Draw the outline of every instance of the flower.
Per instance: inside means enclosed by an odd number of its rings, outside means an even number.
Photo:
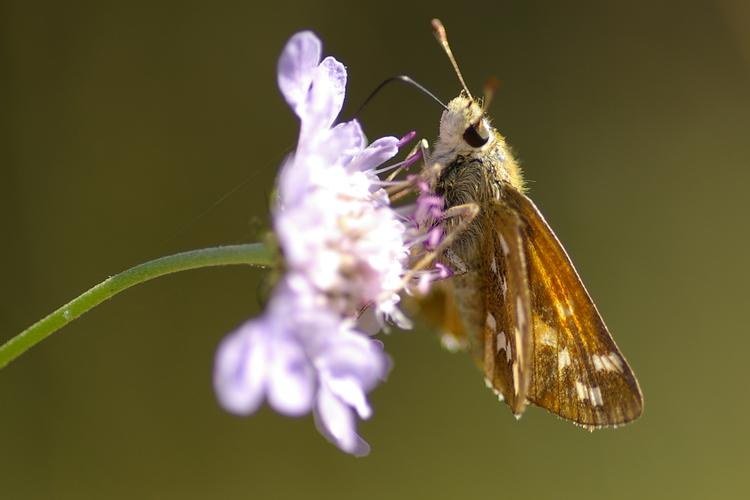
[[[217,352],[214,382],[220,402],[226,410],[242,415],[254,413],[265,399],[278,412],[291,416],[301,416],[313,410],[317,426],[325,436],[344,451],[359,456],[369,454],[369,445],[356,434],[355,414],[362,418],[369,418],[371,411],[365,394],[387,375],[389,361],[380,343],[353,329],[353,323],[309,300],[314,295],[298,287],[305,287],[305,281],[287,277],[277,287],[264,315],[249,321],[223,340]]]
[[[285,261],[289,269],[304,274],[317,289],[326,291],[332,307],[341,313],[351,315],[371,304],[379,313],[400,318],[395,310],[408,251],[403,238],[405,228],[391,209],[386,194],[374,172],[377,167],[397,154],[400,139],[386,136],[365,147],[366,139],[358,122],[354,120],[329,128],[342,108],[347,74],[342,64],[330,57],[319,63],[320,43],[309,31],[293,36],[279,61],[279,85],[286,99],[301,119],[301,129],[297,150],[287,161],[281,170],[274,226],[284,252]]]
[[[358,456],[369,453],[369,445],[356,433],[356,417],[367,419],[372,413],[366,394],[387,376],[390,362],[381,345],[356,326],[363,310],[373,311],[377,331],[389,320],[404,328],[411,325],[398,308],[400,290],[415,283],[419,289],[425,289],[440,270],[408,270],[410,263],[424,250],[438,244],[441,235],[432,222],[441,212],[443,201],[423,189],[413,205],[393,210],[388,192],[411,191],[427,185],[412,175],[403,181],[381,181],[377,174],[393,169],[408,167],[420,158],[419,153],[389,167],[380,167],[414,137],[412,133],[403,138],[385,137],[368,144],[361,127],[356,120],[333,125],[344,103],[347,74],[345,67],[331,56],[321,60],[321,42],[313,33],[306,31],[295,34],[287,43],[278,62],[278,85],[286,101],[301,120],[297,149],[285,159],[278,177],[277,199],[273,212],[273,225],[284,259],[285,274],[276,285],[263,315],[244,324],[222,341],[215,359],[214,384],[220,404],[227,410],[244,416],[255,412],[264,401],[280,413],[296,417],[312,411],[319,431],[342,450]]]

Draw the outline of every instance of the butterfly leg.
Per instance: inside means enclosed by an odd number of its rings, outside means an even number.
[[[450,248],[453,244],[479,215],[480,209],[478,205],[473,203],[469,203],[461,205],[453,206],[446,210],[443,216],[444,227],[446,234],[437,250],[441,253],[441,260],[448,265],[454,276],[463,274],[469,271],[469,266]]]
[[[441,343],[447,350],[454,351],[466,350],[469,346],[469,342],[456,298],[453,284],[454,280],[450,279],[436,282],[428,294],[423,296],[414,295],[412,300],[416,305],[421,315],[440,330]],[[467,270],[466,265],[454,254],[450,250],[450,246],[458,235],[463,231],[475,220],[479,213],[479,207],[475,204],[466,204],[449,208],[438,222],[447,223],[448,229],[445,236],[436,248],[423,257],[405,278],[405,284],[409,282],[417,271],[425,267],[438,258],[450,268],[453,276],[466,274]]]
[[[448,249],[458,235],[470,225],[480,212],[479,206],[470,202],[469,204],[454,206],[445,211],[441,221],[449,221],[456,218],[458,222],[453,222],[440,243],[436,247],[421,258],[403,278],[404,287],[413,279],[417,272],[422,270],[429,265],[440,256],[444,251]],[[465,272],[465,264],[463,268],[451,269],[454,274],[457,272]]]

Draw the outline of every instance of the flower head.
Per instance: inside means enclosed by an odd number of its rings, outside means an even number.
[[[355,330],[352,322],[315,303],[309,290],[302,290],[307,284],[298,277],[287,276],[277,287],[264,315],[247,322],[223,340],[217,353],[214,381],[220,402],[228,410],[241,415],[251,414],[266,400],[278,412],[291,416],[303,415],[313,410],[319,430],[344,451],[357,455],[367,454],[370,447],[357,435],[355,415],[366,419],[372,414],[365,394],[386,376],[390,363],[380,343]]]
[[[416,187],[420,183],[414,178],[401,183],[380,181],[381,164],[393,158],[413,134],[403,140],[388,136],[368,144],[357,120],[333,125],[343,106],[347,76],[345,67],[331,56],[321,60],[321,43],[311,31],[295,34],[285,46],[278,64],[278,85],[284,97],[301,121],[297,149],[285,159],[280,171],[273,223],[285,262],[285,274],[276,286],[263,315],[244,324],[222,342],[217,352],[214,380],[219,401],[229,412],[251,414],[265,401],[279,412],[296,417],[312,411],[321,433],[346,452],[362,456],[370,447],[356,434],[356,417],[367,419],[372,413],[365,395],[386,377],[390,363],[380,343],[355,327],[361,311],[371,308],[380,327],[389,319],[406,328],[409,323],[398,308],[399,292],[415,278],[421,288],[428,284],[434,271],[409,276],[407,268],[417,246],[426,248],[440,238],[426,222],[442,207],[440,200],[429,193],[421,193],[416,204],[401,211],[393,210],[386,187]],[[419,159],[417,155],[388,168],[405,167]]]

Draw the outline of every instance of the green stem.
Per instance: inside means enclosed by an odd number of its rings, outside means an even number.
[[[157,277],[185,270],[216,266],[244,264],[265,267],[272,265],[274,261],[274,253],[263,243],[224,246],[189,251],[156,259],[136,266],[109,278],[90,289],[45,317],[8,341],[0,347],[0,369],[4,367],[32,347],[86,312],[120,292],[133,286],[150,280]]]

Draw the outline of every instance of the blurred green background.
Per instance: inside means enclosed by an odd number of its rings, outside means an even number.
[[[430,31],[430,17],[442,17],[468,82],[477,93],[490,74],[503,82],[490,113],[521,157],[533,196],[567,247],[615,337],[639,377],[646,399],[645,416],[626,428],[589,433],[532,407],[518,423],[487,389],[468,356],[447,354],[429,330],[391,334],[384,341],[396,364],[388,382],[372,393],[376,416],[359,428],[374,450],[370,457],[358,460],[343,454],[317,434],[310,418],[288,419],[264,409],[250,419],[235,418],[218,409],[210,383],[216,343],[231,329],[257,312],[262,271],[239,267],[196,271],[167,277],[129,291],[87,315],[0,372],[0,498],[378,498],[748,498],[748,443],[748,241],[750,131],[750,6],[741,0],[690,2],[437,2],[406,2],[3,2],[2,8],[3,155],[0,166],[0,221],[1,225],[0,340],[5,340],[104,277],[150,258],[197,247],[257,240],[268,223],[267,202],[280,156],[295,142],[298,124],[276,89],[275,62],[286,39],[298,29],[314,29],[323,39],[325,52],[342,60],[350,70],[348,113],[385,77],[406,72],[446,100],[458,93],[459,85]],[[434,139],[441,110],[411,88],[395,86],[383,92],[361,115],[370,138],[414,130]]]

